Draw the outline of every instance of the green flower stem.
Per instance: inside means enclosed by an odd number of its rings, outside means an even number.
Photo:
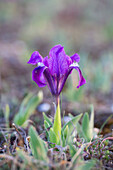
[[[60,99],[58,96],[57,101],[57,107],[55,115],[54,120],[53,130],[56,135],[57,139],[57,144],[58,144],[61,138],[61,119],[60,106]]]

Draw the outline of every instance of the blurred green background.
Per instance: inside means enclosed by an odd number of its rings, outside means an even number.
[[[75,53],[79,53],[81,57],[80,66],[84,76],[87,80],[87,84],[77,90],[75,86],[77,82],[75,72],[69,78],[64,89],[64,93],[65,97],[69,100],[76,101],[81,101],[87,103],[91,103],[106,102],[107,107],[111,103],[110,107],[113,109],[112,105],[113,95],[113,25],[113,1],[111,0],[49,0],[1,0],[0,3],[0,76],[1,74],[0,82],[1,102],[3,103],[16,102],[24,96],[24,95],[30,91],[36,91],[40,89],[31,80],[31,72],[33,68],[32,66],[26,64],[26,63],[30,57],[31,53],[35,50],[39,51],[43,57],[48,55],[50,50],[54,45],[59,44],[63,45],[67,54],[71,55]],[[50,93],[45,91],[45,99]]]

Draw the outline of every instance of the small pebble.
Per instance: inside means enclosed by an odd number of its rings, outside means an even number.
[[[68,116],[64,116],[63,119],[64,123],[65,123],[69,122],[72,118]]]
[[[49,104],[47,103],[43,103],[39,105],[37,109],[38,109],[39,112],[48,112],[50,109],[51,108]]]

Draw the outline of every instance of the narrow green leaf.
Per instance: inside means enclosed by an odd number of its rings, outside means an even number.
[[[75,145],[69,144],[69,150],[72,158],[76,153],[77,151],[76,150],[74,146]]]
[[[84,137],[87,142],[90,141],[91,137],[90,138],[89,127],[89,116],[87,112],[86,112],[83,117],[82,122],[82,129],[84,136]]]
[[[73,153],[72,161],[71,159],[72,164],[75,164],[76,166],[76,163],[81,154],[81,153],[83,150],[84,146],[82,146],[77,150],[75,149]]]
[[[53,143],[57,144],[58,143],[58,139],[54,131],[53,132],[53,128],[50,128],[49,133],[49,138],[51,143]],[[53,145],[52,145],[53,147],[55,146]]]
[[[83,114],[81,114],[75,117],[64,125],[62,129],[62,133],[63,133],[66,127],[67,125],[69,129],[69,136],[71,134],[74,128],[74,125],[75,127],[78,121],[79,121]]]
[[[66,146],[66,140],[63,133],[61,133],[61,146],[64,147]]]
[[[61,118],[60,109],[60,105],[58,102],[58,104],[55,116],[54,121],[53,130],[56,135],[57,139],[57,145],[59,143],[61,136]]]
[[[51,119],[48,117],[47,116],[43,111],[43,116],[45,121],[46,119],[46,122],[50,125],[48,126],[52,126],[53,125]]]
[[[65,127],[63,134],[64,132],[64,135],[65,139],[66,139],[69,133],[69,129],[67,124],[66,129]]]
[[[45,120],[44,121],[44,125],[45,129],[46,129],[50,127],[49,123]]]
[[[62,146],[64,147],[68,144],[69,138],[69,130],[68,125],[67,125],[63,132],[61,134],[61,138]]]
[[[26,96],[26,97],[22,103],[20,107],[20,109],[16,116],[14,118],[14,123],[17,125],[21,126],[23,125],[25,121],[27,121],[34,111],[39,103],[42,101],[42,96],[40,92],[39,92],[37,96],[34,96],[30,95]]]
[[[67,115],[71,118],[75,117],[70,113]]]
[[[48,160],[47,157],[47,150],[43,141],[38,135],[36,131],[32,125],[29,130],[29,134],[31,138],[30,139],[30,144],[32,151],[33,154],[36,159],[41,160],[47,161]]]
[[[44,120],[44,127],[46,131],[46,136],[48,141],[49,139],[49,131],[46,129],[50,127],[50,126],[46,120]]]
[[[84,136],[82,129],[82,127],[79,122],[77,122],[76,127],[78,135],[80,138],[83,138]]]
[[[90,139],[94,138],[93,137],[93,133],[94,125],[94,108],[92,104],[91,107],[91,112],[89,124],[89,131]]]
[[[6,124],[8,128],[9,126],[9,119],[10,109],[8,104],[6,104],[5,110],[5,114]]]
[[[23,111],[23,110],[29,101],[33,96],[33,93],[28,93],[27,96],[25,96],[20,106],[20,111],[19,109],[20,112]]]
[[[113,115],[110,115],[105,121],[100,128],[99,133],[99,135],[102,131],[102,130],[107,123],[113,116]]]

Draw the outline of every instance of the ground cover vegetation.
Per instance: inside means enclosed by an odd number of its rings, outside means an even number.
[[[66,0],[44,1],[13,0],[11,1],[1,1],[0,4],[0,169],[23,169],[27,170],[34,169],[81,169],[113,169],[113,78],[113,24],[112,20],[113,16],[113,2],[109,0],[108,1],[100,0],[91,1],[87,0],[81,1],[82,0],[70,1]]]

